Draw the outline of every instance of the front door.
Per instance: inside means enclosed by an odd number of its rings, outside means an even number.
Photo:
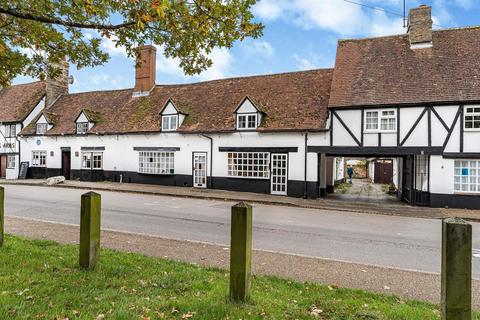
[[[283,154],[272,154],[271,157],[271,194],[282,195],[287,195],[287,182],[288,174],[287,176],[288,160],[288,154],[281,153]]]
[[[66,180],[70,180],[71,166],[71,155],[70,151],[62,151],[62,174],[65,178]]]
[[[1,155],[0,164],[1,169],[0,172],[0,178],[6,178],[7,159],[7,155]]]
[[[374,165],[375,166],[374,183],[384,184],[388,184],[392,183],[393,177],[393,161],[391,160],[377,160]]]
[[[193,153],[193,186],[199,188],[206,188],[207,186],[207,153],[203,152],[197,152]]]

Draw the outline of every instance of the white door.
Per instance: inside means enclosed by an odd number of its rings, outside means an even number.
[[[272,170],[271,171],[271,193],[279,195],[287,195],[287,178],[288,158],[288,154],[272,154],[271,165]]]
[[[193,153],[193,186],[199,188],[206,188],[207,186],[207,154],[203,152],[197,152]]]

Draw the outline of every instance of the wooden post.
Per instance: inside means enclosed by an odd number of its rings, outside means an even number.
[[[461,219],[457,218],[448,218],[443,220],[442,225],[442,254],[441,277],[441,316],[442,320],[471,320],[471,294],[472,272],[472,226]]]
[[[4,187],[0,187],[0,248],[4,247],[3,246],[4,238]]]
[[[244,302],[249,298],[252,258],[252,206],[243,202],[232,206],[231,212],[231,241],[230,264],[230,297],[233,301]]]
[[[81,195],[81,209],[80,232],[80,246],[79,263],[82,268],[94,269],[98,259],[100,247],[100,237],[101,215],[101,196],[94,192],[89,192]]]

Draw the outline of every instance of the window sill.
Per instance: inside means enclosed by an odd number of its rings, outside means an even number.
[[[477,128],[473,129],[469,128],[464,128],[464,132],[480,132],[480,129],[475,129]]]
[[[163,176],[173,176],[177,174],[175,173],[146,173],[137,171],[138,174],[146,175]]]
[[[364,130],[365,135],[366,134],[373,133],[397,133],[397,130]]]
[[[232,179],[241,179],[258,180],[270,180],[270,177],[248,177],[232,176],[227,176],[227,178]]]
[[[468,192],[464,191],[460,192],[455,190],[454,195],[471,196],[480,196],[480,192]]]

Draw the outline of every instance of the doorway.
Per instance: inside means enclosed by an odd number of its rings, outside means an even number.
[[[271,176],[271,194],[282,195],[287,195],[287,180],[288,174],[287,176],[288,160],[288,154],[282,153],[280,154],[272,154],[271,157],[272,157],[271,161],[272,165]]]
[[[6,178],[7,159],[7,155],[1,155],[0,158],[0,178]]]
[[[71,154],[70,150],[62,150],[62,174],[65,178],[66,180],[70,180],[71,172]]]
[[[381,160],[376,160],[374,163],[374,183],[383,184],[391,184],[393,179],[393,160],[389,159],[383,159]]]
[[[193,186],[197,188],[206,188],[207,186],[207,153],[205,152],[194,152],[193,155]]]

